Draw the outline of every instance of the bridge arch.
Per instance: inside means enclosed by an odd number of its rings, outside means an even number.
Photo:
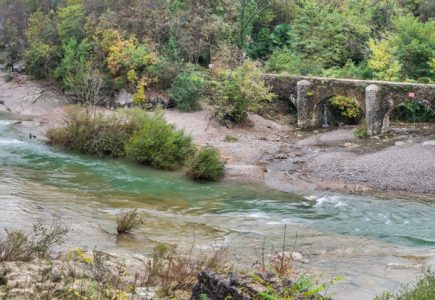
[[[366,116],[367,127],[369,135],[377,135],[389,130],[389,119],[391,111],[400,103],[409,99],[425,104],[435,110],[435,84],[399,83],[393,82],[327,78],[266,74],[265,79],[271,87],[273,92],[277,93],[282,98],[295,98],[297,110],[298,124],[301,128],[311,128],[320,127],[322,122],[322,110],[325,99],[329,98],[335,95],[342,95],[356,100]]]

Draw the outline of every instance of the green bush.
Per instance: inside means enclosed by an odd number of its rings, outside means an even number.
[[[201,149],[194,156],[188,163],[187,175],[191,178],[195,180],[212,181],[218,181],[222,179],[224,175],[224,162],[221,161],[219,153],[217,149],[209,147]]]
[[[47,135],[51,143],[56,146],[86,154],[91,154],[101,156],[120,157],[125,156],[125,146],[128,142],[135,131],[139,129],[137,116],[120,113],[109,116],[104,116],[103,114],[92,112],[91,109],[79,106],[71,107],[68,113],[68,121],[66,126],[49,130]]]
[[[142,127],[134,134],[129,142],[126,146],[126,150],[127,156],[140,163],[152,166],[156,168],[170,170],[175,170],[183,166],[186,160],[192,152],[192,138],[181,131],[177,130],[165,121],[162,115],[157,115],[144,118]]]
[[[399,104],[393,111],[391,115],[391,119],[406,122],[422,122],[435,121],[435,113],[430,107],[416,102],[411,101],[407,101]]]
[[[174,103],[176,107],[183,111],[195,111],[200,108],[199,101],[202,95],[203,88],[204,84],[204,77],[202,73],[193,69],[193,67],[188,67],[187,69],[178,75],[173,82],[169,91],[171,99]]]
[[[275,96],[266,85],[262,76],[261,70],[256,66],[255,62],[250,61],[246,61],[243,65],[232,71],[225,71],[221,74],[220,83],[216,89],[215,96],[218,102],[217,117],[223,121],[228,120],[236,124],[243,124],[247,119],[248,113],[257,111],[260,106],[261,101],[270,101]]]
[[[352,99],[347,97],[341,96],[335,96],[328,101],[328,107],[331,108],[335,118],[337,122],[342,122],[346,124],[355,124],[359,122],[363,117],[363,113],[361,109],[356,102]]]

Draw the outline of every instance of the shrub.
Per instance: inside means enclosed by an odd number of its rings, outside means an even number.
[[[176,107],[183,111],[194,111],[200,109],[199,101],[202,95],[203,88],[204,84],[204,77],[202,73],[196,70],[192,67],[188,67],[186,70],[179,74],[177,76],[173,82],[169,91],[171,99],[174,103]]]
[[[180,168],[192,152],[192,141],[191,137],[185,134],[184,131],[176,130],[173,125],[168,124],[164,119],[162,115],[159,114],[155,116],[149,116],[145,118],[142,126],[132,137],[126,147],[126,151],[128,156],[138,162],[144,164],[160,169],[173,170]]]
[[[393,111],[391,115],[392,119],[405,122],[420,122],[435,121],[435,113],[430,107],[416,102],[411,101],[407,101],[399,104]]]
[[[400,290],[396,293],[386,292],[381,296],[376,296],[375,300],[427,300],[432,300],[435,293],[435,273],[429,269],[425,269],[419,277],[417,282],[414,286],[408,285],[403,285]]]
[[[118,214],[116,219],[117,223],[117,230],[118,234],[124,234],[129,233],[133,230],[137,228],[143,223],[141,218],[137,211],[137,209],[132,209],[134,210],[125,211]]]
[[[221,75],[221,82],[216,91],[218,103],[217,117],[221,120],[228,120],[237,124],[243,124],[247,119],[248,113],[257,111],[260,106],[260,101],[270,101],[274,96],[274,94],[270,92],[262,77],[262,73],[253,61],[246,61],[243,65],[237,68],[233,71],[224,71]]]
[[[238,138],[234,136],[230,135],[226,135],[224,139],[224,141],[230,143],[234,143],[238,141]]]
[[[352,99],[347,97],[341,96],[335,96],[328,101],[328,105],[332,110],[337,120],[343,122],[347,124],[355,124],[361,120],[363,116],[363,112],[356,102]]]
[[[33,225],[33,234],[27,234],[22,231],[11,231],[5,230],[6,234],[5,238],[0,238],[0,262],[7,261],[29,261],[35,258],[47,258],[55,245],[63,245],[65,236],[69,231],[69,227],[60,222],[60,218],[55,216],[50,226],[48,226],[40,219],[35,223]]]
[[[133,103],[138,106],[140,106],[144,104],[146,99],[145,92],[145,84],[146,86],[145,78],[142,77],[138,82],[137,87],[136,93],[133,96]]]
[[[215,148],[208,147],[200,150],[196,153],[192,159],[188,162],[188,166],[187,175],[191,178],[195,180],[212,181],[217,181],[221,180],[224,176],[224,162],[221,161],[219,153]]]
[[[134,116],[133,112],[129,114],[125,113],[120,113],[109,116],[105,116],[100,113],[94,113],[88,108],[77,106],[69,108],[67,126],[58,128],[51,129],[47,132],[47,136],[52,144],[63,148],[83,153],[101,156],[121,157],[125,155],[125,147],[132,135],[139,127],[138,116]]]
[[[132,37],[127,40],[122,39],[118,32],[113,32],[117,37],[112,37],[112,41],[109,48],[108,48],[107,63],[109,70],[114,79],[118,84],[118,88],[122,88],[121,82],[126,83],[128,79],[131,82],[134,78],[138,79],[144,77],[148,77],[148,72],[158,61],[157,54],[151,50],[148,46],[142,43],[138,42],[136,38]],[[145,81],[152,81],[150,77]]]
[[[161,89],[165,90],[171,87],[173,82],[184,66],[181,62],[172,60],[166,57],[160,57],[156,64],[151,65],[148,69],[148,72],[150,76],[156,79],[154,85]]]

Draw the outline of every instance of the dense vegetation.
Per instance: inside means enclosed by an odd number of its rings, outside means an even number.
[[[434,20],[435,4],[430,0],[390,0],[386,1],[368,0],[201,0],[197,1],[175,0],[158,1],[154,0],[86,0],[0,0],[0,47],[3,63],[9,65],[22,59],[27,62],[28,72],[36,78],[55,77],[79,99],[91,98],[97,102],[100,93],[109,94],[122,88],[135,90],[136,102],[146,101],[145,89],[151,87],[169,88],[176,77],[175,89],[186,82],[193,82],[195,94],[199,92],[200,78],[197,74],[181,73],[186,62],[207,67],[211,63],[218,67],[233,68],[240,65],[247,57],[261,62],[267,71],[359,78],[368,78],[430,82],[435,81],[435,24]],[[188,104],[182,109],[191,109],[193,104]]]

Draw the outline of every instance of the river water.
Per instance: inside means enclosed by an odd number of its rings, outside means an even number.
[[[281,248],[286,223],[289,250],[296,241],[296,251],[300,252],[310,263],[298,263],[298,267],[306,271],[314,272],[326,280],[339,274],[346,278],[333,289],[337,299],[369,299],[387,289],[394,289],[403,281],[412,280],[422,265],[435,265],[435,221],[435,202],[411,199],[392,199],[332,194],[298,196],[271,190],[263,186],[223,184],[200,184],[187,180],[180,173],[156,171],[121,160],[105,160],[58,151],[41,142],[29,139],[22,129],[23,125],[12,116],[0,115],[0,228],[30,229],[33,222],[40,217],[48,219],[56,213],[72,228],[66,247],[80,246],[115,252],[129,252],[149,254],[155,244],[161,242],[177,244],[181,248],[187,248],[192,244],[194,230],[197,246],[206,249],[215,245],[228,245],[234,260],[247,266],[254,262],[264,240],[268,249]],[[143,226],[131,236],[118,239],[115,233],[116,227],[115,216],[121,209],[137,207],[145,217]]]

